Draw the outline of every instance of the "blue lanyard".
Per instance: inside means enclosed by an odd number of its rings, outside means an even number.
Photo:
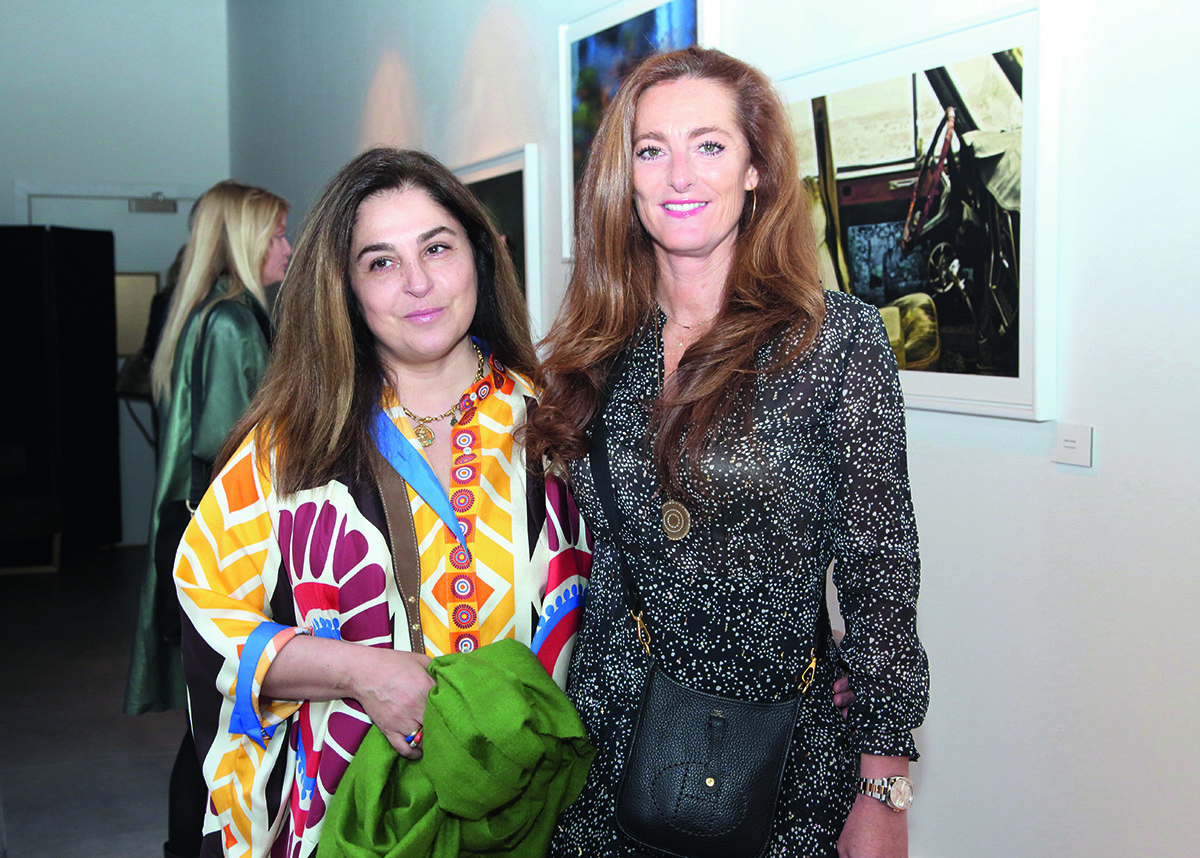
[[[392,467],[438,515],[441,520],[453,533],[464,550],[470,554],[449,497],[426,460],[412,445],[377,404],[371,432],[374,441],[379,451]]]

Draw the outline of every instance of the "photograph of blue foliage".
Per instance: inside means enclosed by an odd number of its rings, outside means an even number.
[[[625,76],[644,58],[653,53],[681,48],[695,43],[697,38],[697,17],[696,0],[672,0],[664,4],[576,41],[571,46],[573,174],[576,184],[580,180],[586,157],[603,113]]]
[[[585,19],[559,28],[563,67],[561,72],[564,136],[564,256],[569,256],[571,218],[575,188],[581,177],[591,145],[602,115],[624,78],[643,58],[657,52],[673,50],[698,43],[701,29],[700,8],[704,3],[697,0],[671,0],[658,4],[643,0],[610,7]]]

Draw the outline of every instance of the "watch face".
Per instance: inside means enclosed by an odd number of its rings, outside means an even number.
[[[888,805],[897,810],[905,810],[912,804],[914,795],[912,782],[908,779],[903,777],[898,777],[893,780],[889,791],[888,800]]]

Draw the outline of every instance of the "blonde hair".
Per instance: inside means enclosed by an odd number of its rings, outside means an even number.
[[[152,391],[156,401],[165,401],[170,394],[176,349],[188,318],[194,309],[207,299],[218,277],[227,277],[230,285],[222,300],[234,298],[247,290],[262,304],[267,304],[260,274],[271,239],[280,221],[288,212],[287,201],[263,189],[227,180],[218,183],[203,194],[194,209],[194,219],[178,285],[175,290],[152,366]]]

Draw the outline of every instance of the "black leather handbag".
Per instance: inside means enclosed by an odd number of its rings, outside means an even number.
[[[661,853],[689,858],[727,858],[764,855],[769,845],[775,807],[795,725],[800,696],[777,702],[753,703],[693,690],[672,678],[655,662],[651,667],[617,795],[616,820],[620,831],[633,841]]]
[[[692,689],[671,677],[657,661],[652,661],[616,797],[616,822],[620,833],[643,849],[680,858],[757,858],[768,851],[778,795],[796,724],[801,698],[813,681],[824,635],[830,621],[822,598],[811,659],[798,681],[798,694],[782,701],[750,702]],[[597,492],[612,532],[622,533],[624,520],[615,502],[606,445],[607,432],[602,415],[593,422],[592,467]],[[650,635],[645,623],[645,607],[619,545],[619,568],[642,645],[651,659]]]

